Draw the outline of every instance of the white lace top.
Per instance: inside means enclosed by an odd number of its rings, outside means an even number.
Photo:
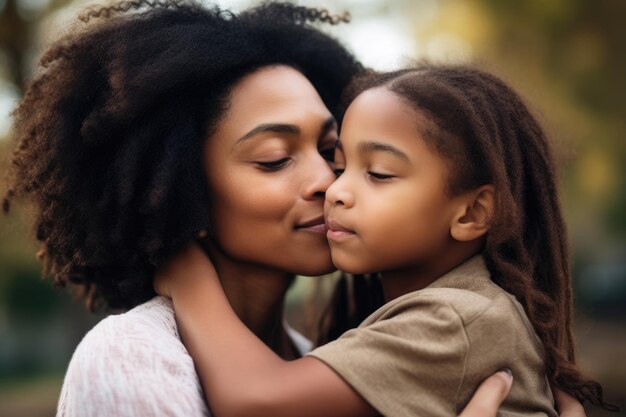
[[[156,416],[193,417],[210,415],[192,359],[180,339],[171,301],[164,297],[157,297],[123,314],[109,316],[88,332],[75,351],[66,372],[57,411],[57,417],[102,417],[116,416],[123,417],[140,416],[145,417]],[[303,354],[311,349],[311,342],[286,325],[287,330],[297,348]]]

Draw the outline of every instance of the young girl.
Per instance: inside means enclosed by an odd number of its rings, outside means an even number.
[[[285,363],[258,340],[236,318],[223,294],[215,270],[197,247],[185,255],[193,269],[165,268],[155,284],[158,291],[172,296],[184,341],[194,359],[208,399],[217,416],[350,416],[354,415],[419,416],[451,416],[461,410],[480,381],[499,368],[510,367],[516,377],[511,392],[501,409],[501,415],[555,415],[550,382],[575,396],[606,407],[598,384],[582,376],[575,365],[571,326],[572,305],[567,240],[556,191],[555,169],[546,137],[517,94],[496,77],[470,68],[426,66],[384,74],[371,74],[355,82],[347,95],[351,102],[344,119],[335,161],[338,180],[327,190],[325,208],[327,233],[336,267],[353,274],[380,272],[386,304],[337,340],[315,350],[305,358]],[[208,240],[208,253],[221,250]]]

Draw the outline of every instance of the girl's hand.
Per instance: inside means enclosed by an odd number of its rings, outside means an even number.
[[[174,298],[176,292],[182,289],[193,290],[194,286],[205,284],[213,280],[217,281],[217,273],[211,261],[202,249],[197,243],[193,242],[186,246],[161,265],[157,272],[153,281],[154,290],[160,295],[171,298]]]

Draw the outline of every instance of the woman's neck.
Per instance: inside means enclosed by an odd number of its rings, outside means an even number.
[[[279,355],[286,359],[292,359],[298,357],[299,355],[283,325],[284,300],[286,293],[295,278],[292,274],[263,267],[258,265],[246,264],[228,257],[220,251],[215,250],[211,252],[211,257],[217,271],[225,293],[233,309],[242,322],[258,337],[267,345]]]

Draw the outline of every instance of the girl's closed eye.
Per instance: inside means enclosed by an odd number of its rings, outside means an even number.
[[[386,173],[369,170],[367,173],[368,177],[372,180],[376,182],[387,182],[397,177],[391,174],[386,174]]]

